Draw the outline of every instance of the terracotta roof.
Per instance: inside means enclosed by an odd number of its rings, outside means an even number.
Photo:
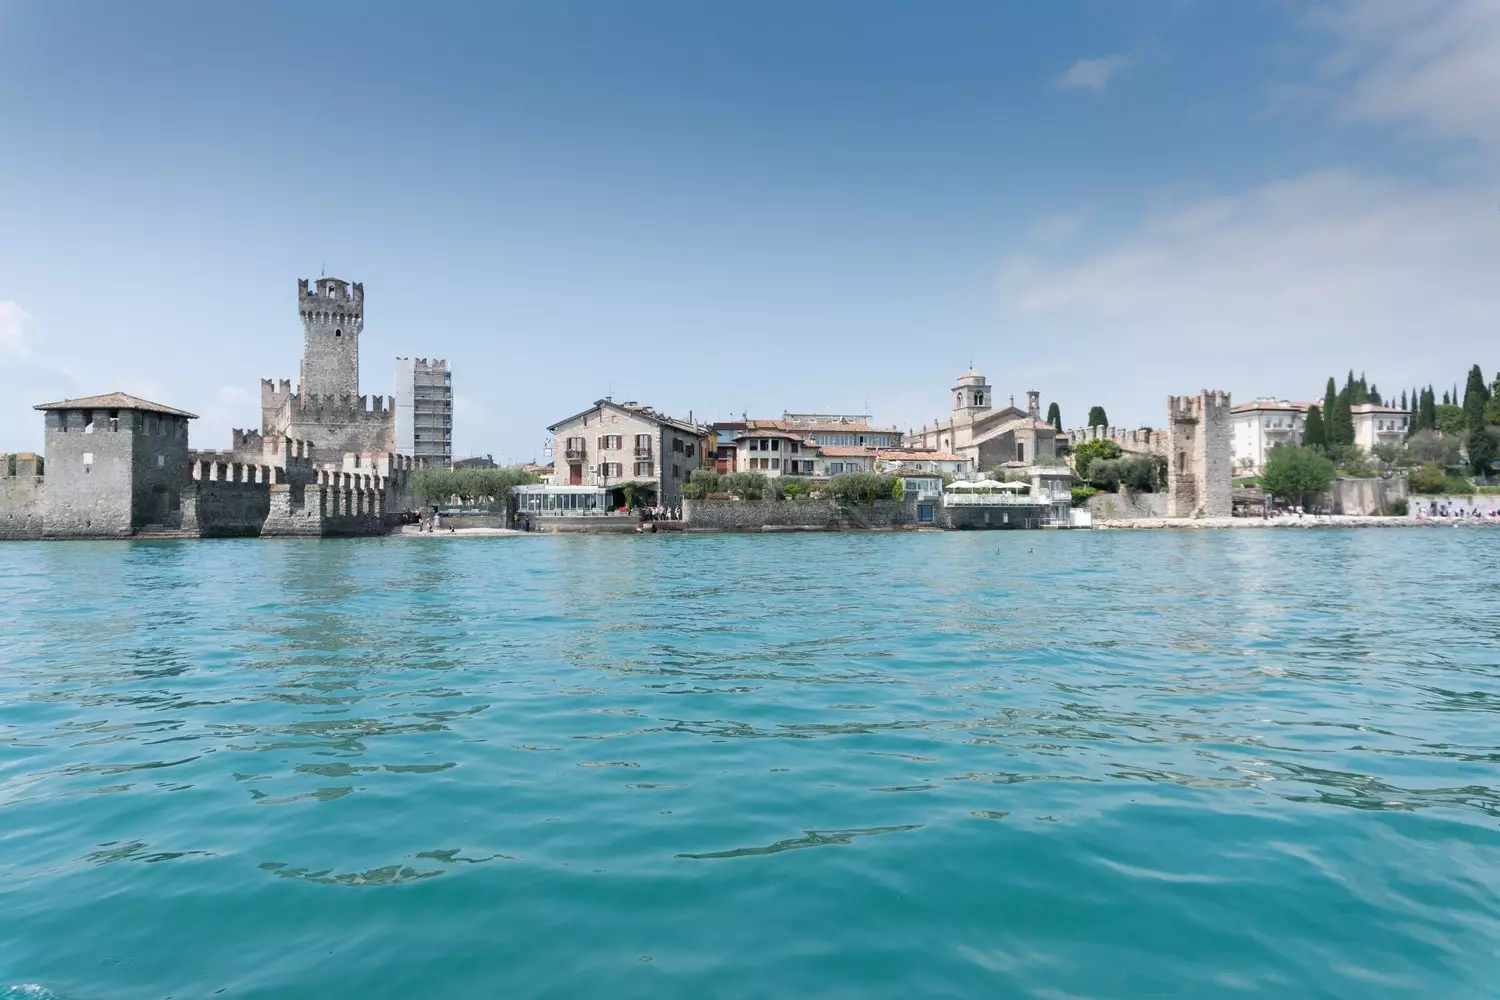
[[[198,415],[119,392],[114,392],[101,395],[83,397],[36,405],[33,409],[40,410],[93,409],[114,409],[153,412],[182,417],[196,419]]]
[[[961,456],[947,452],[931,451],[916,449],[879,449],[877,453],[879,457],[896,461],[931,461],[960,462],[967,460]]]
[[[1236,405],[1231,407],[1231,413],[1250,412],[1258,410],[1281,411],[1291,410],[1305,413],[1312,404],[1307,402],[1293,402],[1281,400],[1258,399],[1253,401]]]
[[[820,452],[824,457],[868,457],[877,450],[866,446],[846,446],[826,445],[818,447]]]

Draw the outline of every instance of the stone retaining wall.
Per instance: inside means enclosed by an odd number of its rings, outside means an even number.
[[[1102,493],[1089,498],[1086,507],[1096,519],[1113,521],[1146,518],[1159,518],[1169,516],[1170,495],[1166,493],[1144,493],[1129,491]]]
[[[764,499],[757,501],[711,500],[686,500],[683,505],[683,521],[690,530],[731,531],[758,531],[764,528],[793,527],[836,530],[879,529],[916,526],[916,500],[881,500],[869,505],[841,505],[833,499],[786,500]]]

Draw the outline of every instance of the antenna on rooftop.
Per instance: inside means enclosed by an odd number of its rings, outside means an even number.
[[[326,261],[321,263],[320,264],[320,277],[326,277]]]

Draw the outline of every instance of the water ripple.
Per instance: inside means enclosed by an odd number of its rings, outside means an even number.
[[[173,996],[876,996],[1490,998],[1500,959],[1500,674],[1500,532],[1079,533],[496,539],[437,546],[408,541],[34,544],[0,546],[0,879],[0,999]]]

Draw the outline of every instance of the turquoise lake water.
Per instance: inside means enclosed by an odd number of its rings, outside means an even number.
[[[424,539],[304,542],[3,544],[0,558],[0,998],[894,997],[1495,998],[1500,982],[1500,531],[1406,530]]]

